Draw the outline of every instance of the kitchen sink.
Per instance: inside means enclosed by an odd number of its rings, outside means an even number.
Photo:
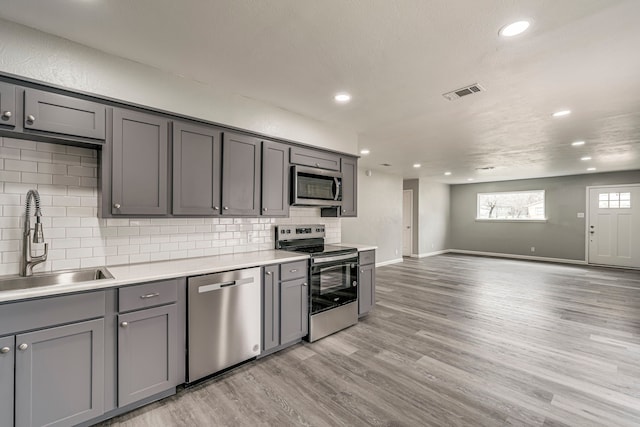
[[[63,271],[53,273],[39,274],[35,274],[29,277],[15,276],[0,279],[0,291],[20,290],[62,284],[70,284],[82,282],[110,279],[114,278],[106,268],[102,267],[99,268],[84,269]]]

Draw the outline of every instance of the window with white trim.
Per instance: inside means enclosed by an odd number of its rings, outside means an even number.
[[[631,208],[631,192],[624,192],[622,193],[599,193],[599,208],[604,209],[626,209]]]
[[[545,190],[534,190],[530,191],[497,192],[493,193],[477,193],[477,214],[476,219],[485,220],[546,220],[545,201]]]

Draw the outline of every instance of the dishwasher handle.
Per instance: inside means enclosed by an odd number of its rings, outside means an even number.
[[[224,288],[238,286],[247,284],[255,282],[253,277],[249,277],[232,281],[211,284],[203,285],[198,287],[198,293],[204,293],[219,290]]]

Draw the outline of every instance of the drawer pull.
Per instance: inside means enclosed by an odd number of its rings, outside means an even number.
[[[10,119],[12,116],[12,112],[10,111],[4,111],[2,115],[2,118],[6,120]]]
[[[299,270],[295,269],[291,269],[290,272],[293,273],[297,272]]]
[[[28,344],[24,343],[23,343],[18,346],[18,348],[19,350],[24,351],[28,348]]]
[[[269,276],[271,276],[273,274],[272,271],[266,271],[265,274]]]
[[[4,347],[0,348],[0,354],[5,354],[10,352],[11,350],[11,348],[9,347]]]
[[[120,323],[121,327],[125,328],[128,327],[128,322],[124,321]]]
[[[156,297],[160,295],[159,293],[152,293],[148,294],[142,295],[139,297],[142,299],[147,299]]]

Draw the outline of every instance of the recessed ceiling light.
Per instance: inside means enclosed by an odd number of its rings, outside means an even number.
[[[571,110],[560,110],[562,111],[558,111],[552,114],[553,117],[561,117],[566,116],[570,114],[571,114]]]
[[[471,178],[468,178],[467,181],[472,181],[475,179]]]
[[[448,171],[446,172],[444,172],[445,177],[446,176],[448,176],[452,175],[452,172]]]
[[[598,170],[594,167],[591,167],[587,168],[587,171],[594,171]]]
[[[346,103],[350,101],[351,99],[351,95],[347,93],[343,92],[341,93],[339,93],[334,96],[335,101],[339,103]]]
[[[576,141],[570,144],[573,146],[580,146],[585,145],[585,141]]]
[[[366,149],[362,149],[360,152],[360,154],[364,155],[368,155],[370,152],[370,150]]]
[[[500,29],[499,34],[504,37],[512,37],[522,33],[528,29],[530,25],[530,21],[518,21],[507,25]]]
[[[592,159],[592,157],[588,156],[584,156],[583,158],[582,156],[580,160],[584,161],[588,161]]]
[[[421,164],[417,163],[412,165],[414,166],[412,167],[416,168],[420,168],[421,166]]]

